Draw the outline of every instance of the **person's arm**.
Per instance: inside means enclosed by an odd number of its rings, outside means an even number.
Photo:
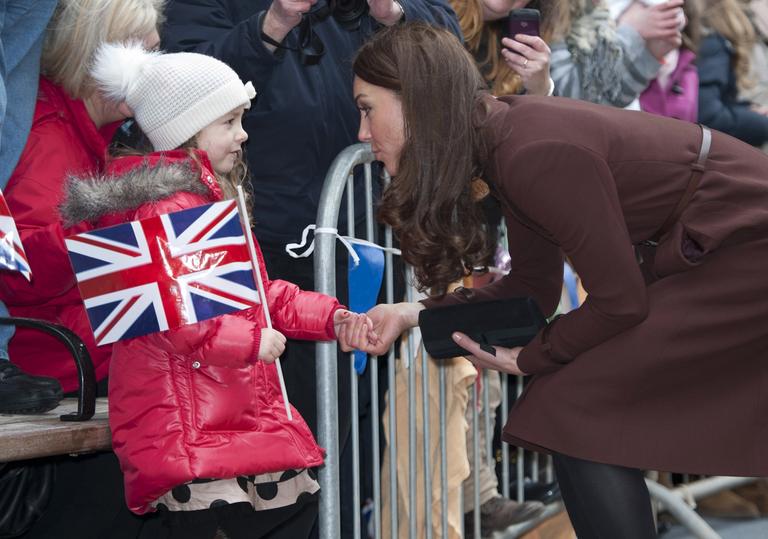
[[[558,305],[562,289],[563,269],[563,255],[561,249],[517,221],[507,218],[507,237],[512,259],[511,269],[506,276],[490,284],[477,288],[458,288],[454,292],[440,296],[435,296],[416,302],[405,302],[394,304],[379,304],[367,313],[373,321],[375,334],[380,338],[380,343],[372,352],[380,355],[386,353],[393,341],[405,331],[417,325],[419,312],[425,308],[433,308],[464,303],[526,296],[532,297],[545,315],[553,314]]]
[[[549,316],[554,313],[561,297],[564,258],[561,249],[514,219],[507,218],[507,237],[511,259],[511,270],[500,279],[479,288],[460,288],[449,294],[427,298],[421,301],[428,308],[475,302],[526,296],[534,298],[543,314]]]
[[[573,360],[580,354],[640,323],[647,315],[648,306],[645,286],[624,219],[612,173],[604,160],[587,149],[571,144],[542,141],[523,146],[505,161],[502,177],[516,178],[508,187],[509,195],[525,215],[550,233],[573,263],[589,295],[583,305],[558,319],[542,331],[519,354],[519,366],[527,375],[552,371]]]
[[[616,73],[618,88],[592,88],[596,81],[586,80],[581,73],[589,70],[589,64],[594,60],[585,58],[584,65],[577,65],[565,41],[556,42],[551,45],[551,54],[550,73],[555,85],[555,95],[577,99],[588,100],[619,107],[627,106],[642,92],[657,74],[660,64],[647,50],[642,39],[635,31],[627,27],[619,30],[616,35],[620,46],[615,55],[605,54],[596,54],[602,63],[599,68]]]
[[[651,80],[657,77],[661,64],[648,47],[646,42],[635,29],[627,25],[620,25],[617,30],[617,36],[621,44],[623,53],[621,82],[622,88],[620,102],[626,101],[631,102],[639,96],[648,86]]]
[[[64,171],[54,171],[48,168],[50,161],[41,142],[41,152],[33,162],[21,161],[4,193],[14,219],[32,271],[32,281],[27,281],[21,274],[14,272],[0,272],[0,295],[8,303],[18,305],[35,305],[48,301],[52,301],[70,291],[76,284],[64,241],[65,235],[83,231],[79,229],[64,231],[59,221],[55,204],[61,195],[64,179]]]
[[[722,36],[714,34],[708,36],[702,41],[697,59],[699,79],[699,107],[698,118],[701,123],[740,139],[750,144],[758,146],[768,141],[768,117],[752,110],[749,103],[738,101],[732,79],[731,54],[728,43]]]
[[[270,78],[274,67],[282,61],[282,51],[273,52],[274,48],[263,41],[261,25],[271,4],[264,2],[265,9],[242,21],[235,21],[227,0],[172,0],[166,8],[166,20],[162,34],[162,47],[168,51],[182,51],[203,53],[217,58],[231,66],[242,80],[252,82],[259,92]],[[280,40],[285,36],[274,35],[273,38]]]

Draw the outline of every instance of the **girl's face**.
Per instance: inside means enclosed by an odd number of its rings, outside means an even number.
[[[356,105],[360,111],[361,117],[358,139],[362,142],[369,142],[377,159],[383,163],[388,173],[393,176],[397,174],[400,155],[405,140],[404,129],[404,123],[401,100],[396,93],[388,89],[370,84],[355,76],[353,88]]]
[[[197,137],[197,145],[198,149],[205,151],[215,171],[219,174],[226,174],[230,172],[242,152],[241,146],[249,137],[242,127],[242,118],[246,107],[240,106],[210,124],[200,131]]]

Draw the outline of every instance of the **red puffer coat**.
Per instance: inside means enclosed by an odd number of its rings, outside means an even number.
[[[18,273],[0,272],[0,296],[13,316],[38,318],[60,324],[72,330],[82,338],[92,358],[98,381],[107,376],[112,346],[96,346],[77,287],[63,240],[65,235],[82,231],[77,229],[63,233],[56,210],[61,201],[67,175],[99,172],[103,169],[108,143],[119,124],[111,124],[99,130],[90,117],[83,102],[71,99],[62,88],[42,77],[32,127],[25,148],[4,192],[5,197],[15,221],[32,270],[32,282],[28,282]],[[66,393],[78,388],[78,379],[75,364],[69,353],[57,339],[35,330],[18,328],[9,345],[10,358],[26,372],[57,377]]]
[[[259,307],[170,330],[115,343],[110,370],[109,407],[114,450],[119,457],[124,475],[127,503],[132,512],[143,513],[151,510],[148,504],[172,488],[196,478],[224,478],[315,466],[322,463],[322,454],[305,422],[294,408],[292,422],[286,417],[275,365],[256,361],[262,328],[266,327],[263,310]],[[102,227],[193,207],[221,199],[221,193],[212,176],[205,153],[198,154],[203,167],[192,165],[185,151],[173,151],[143,159],[139,157],[121,158],[107,169],[116,177],[107,181],[74,181],[61,212],[70,223],[84,217]],[[259,250],[259,261],[274,327],[290,338],[329,340],[334,338],[333,313],[341,307],[335,299],[318,293],[303,291],[289,282],[268,279]]]

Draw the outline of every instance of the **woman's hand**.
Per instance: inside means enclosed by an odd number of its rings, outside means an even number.
[[[525,375],[518,366],[517,361],[518,356],[522,348],[520,347],[511,348],[482,346],[461,332],[456,332],[451,336],[456,344],[468,351],[470,355],[464,356],[477,367],[491,369],[513,375]],[[494,354],[487,350],[492,350],[496,353]]]
[[[503,48],[501,53],[508,66],[519,75],[528,94],[537,95],[548,95],[550,90],[550,62],[551,52],[549,47],[544,40],[537,36],[531,36],[523,34],[517,34],[514,39],[506,37],[502,39]]]
[[[267,363],[272,363],[277,359],[278,359],[285,349],[286,337],[278,331],[270,328],[262,328],[258,355],[258,359]]]
[[[378,342],[369,353],[377,355],[383,355],[388,351],[394,341],[406,330],[418,325],[418,313],[424,309],[424,304],[403,302],[395,304],[380,304],[369,310],[367,314],[373,322],[373,329],[378,337]]]
[[[369,317],[365,314],[352,312],[344,309],[339,309],[334,312],[334,326],[338,341],[342,350],[346,352],[357,350],[370,353],[371,349],[379,343],[379,338],[373,330],[373,323]]]

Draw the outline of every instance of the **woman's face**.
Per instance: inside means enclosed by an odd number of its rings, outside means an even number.
[[[370,84],[356,76],[354,80],[353,90],[356,105],[360,111],[361,118],[358,139],[362,142],[369,142],[376,159],[383,163],[388,173],[393,176],[397,174],[401,150],[404,144],[404,123],[401,100],[396,93],[388,89]]]
[[[482,0],[483,14],[483,19],[486,21],[497,20],[506,17],[511,10],[523,8],[531,1],[529,0]]]

